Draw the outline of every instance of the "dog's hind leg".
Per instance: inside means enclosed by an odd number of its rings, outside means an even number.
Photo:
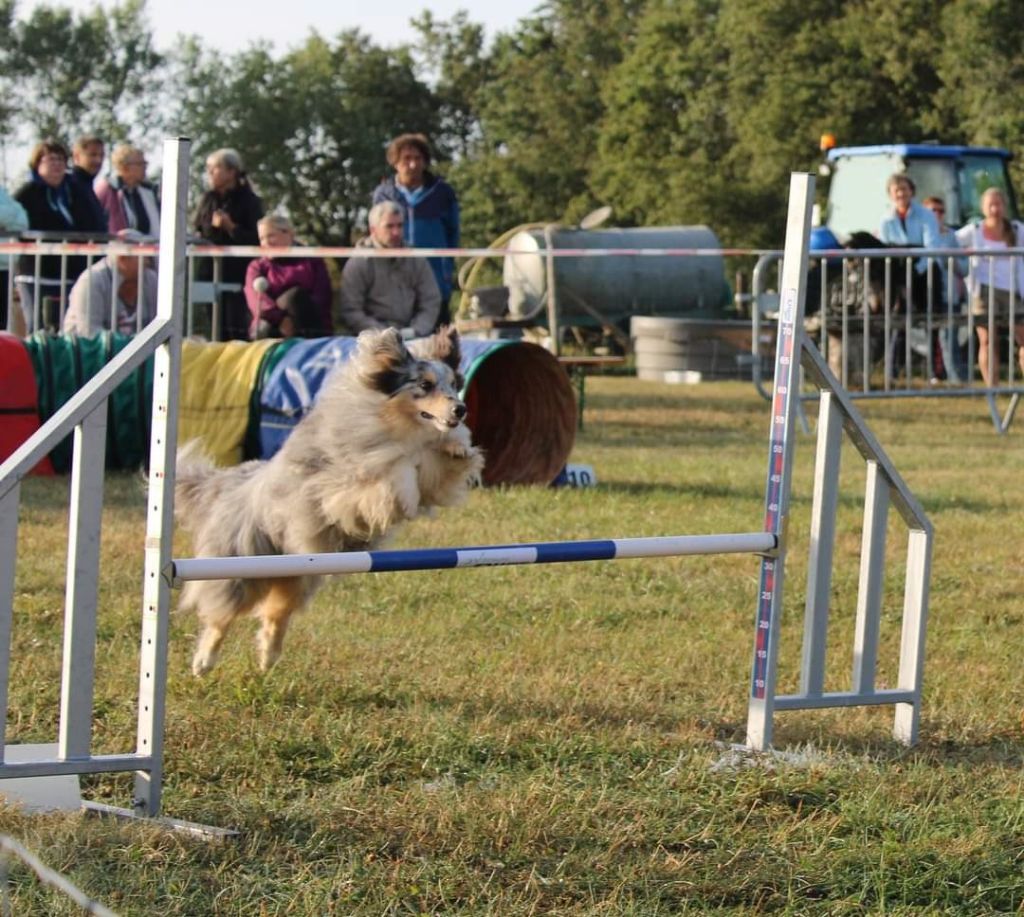
[[[227,614],[214,618],[207,618],[203,623],[192,662],[192,670],[194,675],[199,676],[205,675],[215,666],[222,643],[233,619],[233,615]]]
[[[182,599],[197,609],[201,628],[192,662],[192,670],[195,675],[201,676],[209,672],[216,663],[221,645],[232,623],[239,617],[251,610],[263,593],[262,588],[238,580],[226,581],[193,582],[186,584],[187,593]]]
[[[304,592],[300,580],[274,580],[258,611],[262,624],[257,639],[259,655],[259,664],[262,671],[267,672],[276,662],[281,655],[284,639],[291,615],[302,605]]]

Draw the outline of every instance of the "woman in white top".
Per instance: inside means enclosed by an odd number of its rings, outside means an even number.
[[[1020,255],[995,257],[999,253],[1015,248],[1024,248],[1024,226],[1007,218],[1005,196],[999,188],[989,187],[981,197],[982,222],[967,225],[956,233],[961,247],[991,252],[993,256],[979,255],[972,256],[969,280],[972,313],[979,344],[978,363],[985,385],[999,384],[999,348],[989,338],[989,310],[991,301],[996,327],[1008,327],[1012,297],[1014,322],[1011,333],[1017,347],[1018,361],[1024,374],[1024,308],[1021,297],[1024,292],[1024,259]]]

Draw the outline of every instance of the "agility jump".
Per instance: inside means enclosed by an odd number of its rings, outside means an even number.
[[[136,776],[132,809],[100,809],[155,818],[160,808],[171,585],[193,579],[269,576],[369,572],[721,553],[748,553],[761,556],[747,730],[747,746],[756,751],[771,746],[775,710],[893,704],[896,710],[893,736],[907,745],[916,741],[919,721],[932,542],[930,521],[802,329],[814,176],[795,174],[791,177],[763,526],[758,532],[400,551],[371,551],[346,554],[174,559],[171,553],[174,460],[177,444],[177,406],[185,268],[184,236],[189,140],[179,139],[165,143],[166,185],[175,194],[164,196],[158,317],[0,468],[0,730],[6,723],[19,480],[72,428],[75,438],[63,681],[58,755],[52,759],[0,764],[0,778],[135,770]],[[137,750],[119,755],[93,756],[89,749],[96,629],[99,524],[102,496],[103,455],[107,399],[120,380],[155,353],[154,402],[145,554]],[[778,697],[775,693],[800,366],[821,391],[800,686],[799,694]],[[824,692],[824,665],[842,432],[844,428],[867,464],[867,484],[851,691]],[[887,517],[890,501],[907,524],[909,535],[898,687],[891,690],[875,690]]]

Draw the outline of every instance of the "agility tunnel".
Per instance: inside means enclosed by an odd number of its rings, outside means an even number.
[[[475,442],[486,454],[484,484],[549,484],[566,463],[575,440],[576,408],[572,387],[565,370],[551,354],[539,346],[523,342],[461,338],[461,370],[465,380],[464,396],[467,406],[467,421]],[[314,402],[327,376],[353,353],[356,341],[352,337],[300,340],[282,356],[267,378],[260,398],[259,455],[266,458],[274,454]]]
[[[12,334],[0,331],[0,414],[3,418],[0,424],[0,461],[6,459],[19,446],[40,428],[38,389],[35,373],[30,357],[21,340]],[[54,475],[51,459],[47,456],[34,467],[32,474]]]
[[[86,338],[37,332],[30,337],[4,347],[0,352],[0,374],[6,375],[25,360],[33,371],[38,423],[43,423],[59,410],[132,340],[130,335],[107,332]],[[107,413],[106,468],[136,468],[143,464],[149,446],[152,393],[152,361],[148,361],[120,384],[111,395]],[[65,473],[72,468],[72,439],[69,435],[52,449],[48,458],[54,472]],[[19,444],[11,442],[6,455]]]
[[[221,466],[272,456],[314,403],[327,377],[355,351],[356,339],[352,337],[245,342],[183,342],[179,418],[179,441],[201,438],[212,459]],[[487,455],[484,484],[549,484],[568,461],[574,443],[577,410],[571,382],[556,358],[539,346],[521,341],[461,338],[467,421],[475,442]],[[39,333],[23,341],[9,335],[0,351],[0,373],[16,375],[23,380],[10,396],[21,404],[21,423],[5,430],[7,455],[63,405],[132,339],[127,335],[105,332],[91,338]],[[116,389],[108,407],[107,468],[133,469],[145,464],[149,441],[152,395],[152,360]],[[71,466],[71,437],[65,438],[49,455],[55,472],[68,472]]]

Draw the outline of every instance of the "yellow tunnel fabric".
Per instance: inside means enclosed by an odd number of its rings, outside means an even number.
[[[197,438],[202,440],[205,453],[220,466],[238,464],[243,459],[243,445],[249,421],[250,401],[264,354],[279,342],[272,339],[258,341],[202,342],[184,340],[182,350],[182,369],[178,440],[182,444]]]

